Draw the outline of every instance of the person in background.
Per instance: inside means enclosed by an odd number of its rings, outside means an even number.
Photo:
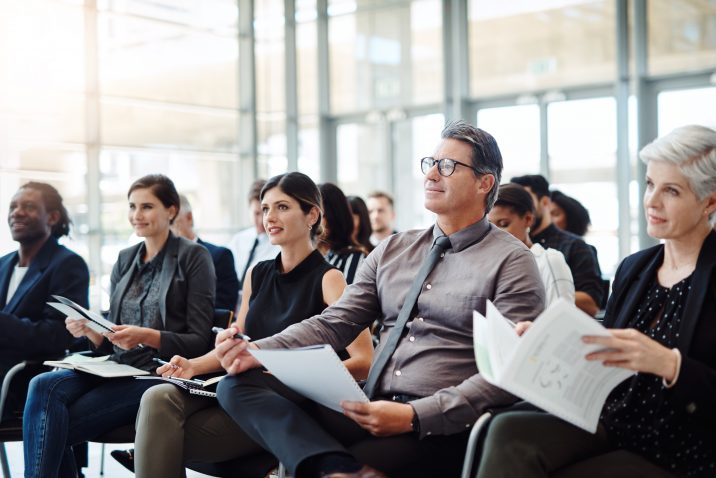
[[[313,243],[321,233],[321,195],[315,183],[303,173],[293,172],[269,178],[260,195],[264,224],[272,244],[280,247],[280,253],[275,259],[261,262],[247,272],[243,295],[249,299],[242,302],[235,326],[256,340],[273,335],[322,311],[326,306],[334,303],[342,294],[346,284],[342,274],[326,262]],[[262,451],[218,405],[216,399],[192,396],[170,383],[151,389],[144,395],[136,424],[135,472],[138,478],[175,478],[183,475],[185,461],[219,462]],[[180,356],[173,357],[170,365],[159,367],[157,373],[187,378],[223,370],[213,350],[205,356],[189,360]],[[346,367],[358,381],[365,378],[372,358],[372,347],[368,330],[364,331],[341,353]],[[257,478],[265,476],[267,470],[263,470]]]
[[[551,193],[551,206],[550,213],[553,224],[558,228],[576,235],[583,238],[586,234],[591,222],[590,216],[588,211],[580,202],[558,190],[553,190]]]
[[[143,242],[121,251],[112,271],[109,320],[117,324],[110,333],[100,334],[86,326],[86,321],[65,319],[67,330],[75,337],[86,337],[97,352],[110,355],[112,360],[148,371],[156,369],[154,358],[168,359],[177,354],[194,357],[205,353],[210,347],[215,285],[215,275],[209,252],[202,246],[171,234],[170,227],[180,208],[179,196],[172,181],[164,175],[147,175],[135,181],[128,190],[129,222]],[[133,423],[144,391],[158,382],[153,380],[137,380],[131,377],[105,378],[73,370],[61,370],[40,374],[31,380],[23,418],[23,444],[26,478],[49,477],[76,478],[77,472],[71,446],[90,440],[119,427]]]
[[[20,244],[18,250],[0,258],[0,367],[0,382],[13,366],[27,359],[61,357],[72,341],[72,337],[65,328],[64,315],[47,304],[54,294],[65,297],[88,308],[89,270],[81,257],[58,243],[58,239],[69,234],[71,222],[61,196],[54,187],[46,183],[28,182],[20,187],[10,201],[7,219],[12,239]],[[4,412],[4,419],[22,412],[28,381],[26,376],[10,389]]]
[[[269,240],[263,225],[259,195],[265,183],[264,179],[257,179],[252,183],[248,196],[249,207],[253,225],[238,232],[231,240],[227,246],[233,253],[236,271],[239,281],[239,305],[240,305],[245,275],[249,268],[261,261],[272,259],[278,255],[279,248],[271,244]]]
[[[532,242],[541,244],[545,248],[556,249],[562,253],[572,273],[575,287],[575,305],[589,315],[596,316],[600,308],[604,294],[601,272],[596,255],[591,246],[575,235],[557,228],[552,222],[550,213],[551,205],[549,183],[542,175],[526,175],[512,178],[511,182],[521,185],[532,195],[535,206],[535,221],[531,228],[530,237]]]
[[[323,183],[318,186],[323,200],[323,234],[318,237],[318,249],[325,257],[327,261],[338,269],[344,274],[347,284],[353,283],[356,272],[368,253],[353,240],[354,221],[348,201],[340,188],[331,183]]]
[[[352,195],[347,197],[352,213],[354,226],[353,239],[356,243],[362,247],[369,253],[376,247],[371,243],[370,238],[372,234],[372,229],[370,223],[370,218],[366,204],[361,197]]]
[[[604,320],[610,335],[581,337],[583,342],[597,345],[599,350],[586,356],[587,360],[603,362],[605,366],[625,368],[637,372],[613,390],[606,401],[596,433],[589,433],[547,413],[529,412],[509,412],[498,415],[489,428],[477,478],[523,477],[600,478],[661,478],[683,476],[716,477],[716,356],[714,349],[716,338],[716,233],[712,228],[716,215],[716,131],[702,126],[684,126],[656,140],[640,151],[640,158],[646,165],[646,185],[643,202],[647,220],[647,234],[663,243],[628,256],[619,266]],[[529,323],[518,324],[518,333],[528,329]]]
[[[393,198],[388,193],[380,191],[374,191],[368,195],[367,203],[372,231],[373,231],[370,240],[375,247],[383,240],[397,232],[394,228],[394,224],[396,217]]]
[[[197,236],[194,230],[194,217],[191,204],[185,194],[180,194],[180,209],[171,227],[173,233],[178,236],[196,242],[204,247],[210,252],[216,274],[216,281],[215,308],[235,311],[237,306],[239,284],[235,268],[233,255],[229,249],[204,241]]]
[[[575,290],[571,272],[563,256],[559,251],[552,249],[545,249],[539,244],[532,243],[529,236],[530,227],[534,220],[534,203],[529,193],[520,185],[510,183],[500,185],[497,199],[488,216],[491,223],[513,235],[527,246],[534,255],[546,292],[546,306],[562,297],[573,304],[575,299]]]

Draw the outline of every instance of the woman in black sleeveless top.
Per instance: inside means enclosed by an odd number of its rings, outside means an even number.
[[[321,197],[317,187],[307,175],[293,172],[271,178],[262,189],[261,196],[265,228],[272,244],[280,246],[282,252],[273,260],[261,262],[247,272],[242,294],[243,300],[234,326],[254,339],[270,336],[293,324],[317,314],[340,297],[346,285],[342,273],[326,262],[314,246],[314,239],[321,231]],[[182,476],[185,460],[217,462],[236,458],[237,443],[248,439],[235,422],[220,408],[215,400],[185,394],[171,384],[156,386],[156,391],[143,396],[137,423],[134,464],[136,476],[156,478]],[[157,368],[157,373],[187,378],[223,370],[215,354],[211,352],[202,357],[190,360],[177,356],[173,357],[170,364]],[[367,328],[345,351],[351,356],[343,362],[356,379],[364,379],[367,375],[372,357],[372,342]],[[201,432],[201,437],[189,435]]]

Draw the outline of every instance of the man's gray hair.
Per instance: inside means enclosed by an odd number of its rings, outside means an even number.
[[[465,142],[472,147],[472,166],[481,174],[490,174],[494,176],[495,180],[493,187],[486,199],[486,212],[490,211],[496,201],[503,167],[502,156],[496,141],[493,136],[481,129],[471,125],[462,120],[458,120],[447,123],[441,134],[441,139],[453,139]]]
[[[191,203],[190,202],[187,196],[183,194],[179,194],[180,202],[180,208],[181,214],[187,214],[192,211]]]
[[[646,165],[651,161],[664,161],[676,165],[687,180],[690,187],[700,201],[716,191],[716,130],[700,125],[687,125],[676,129],[664,136],[658,138],[643,148],[638,155]],[[713,212],[708,218],[712,225],[716,218]]]

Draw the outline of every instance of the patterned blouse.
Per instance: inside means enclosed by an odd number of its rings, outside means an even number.
[[[615,447],[625,449],[641,455],[669,471],[688,476],[716,476],[716,452],[705,447],[702,438],[695,434],[691,425],[693,418],[684,412],[683,408],[675,405],[662,382],[662,378],[651,374],[639,373],[616,388],[608,399],[602,414],[602,420],[611,442]],[[676,347],[683,313],[691,286],[691,275],[670,288],[665,288],[654,281],[638,308],[635,316],[628,326],[636,329],[669,348]]]

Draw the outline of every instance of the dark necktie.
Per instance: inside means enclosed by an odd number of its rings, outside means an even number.
[[[440,236],[436,240],[428,256],[422,265],[406,297],[395,323],[386,340],[385,344],[380,353],[376,358],[370,370],[364,387],[364,391],[370,400],[375,391],[379,379],[388,361],[395,351],[403,333],[404,328],[408,321],[416,304],[423,287],[423,283],[445,251],[452,247],[450,241],[447,236]]]
[[[246,274],[250,266],[256,251],[257,247],[259,243],[259,236],[257,236],[254,241],[253,245],[250,251],[247,261],[240,279],[240,284],[242,288]]]

